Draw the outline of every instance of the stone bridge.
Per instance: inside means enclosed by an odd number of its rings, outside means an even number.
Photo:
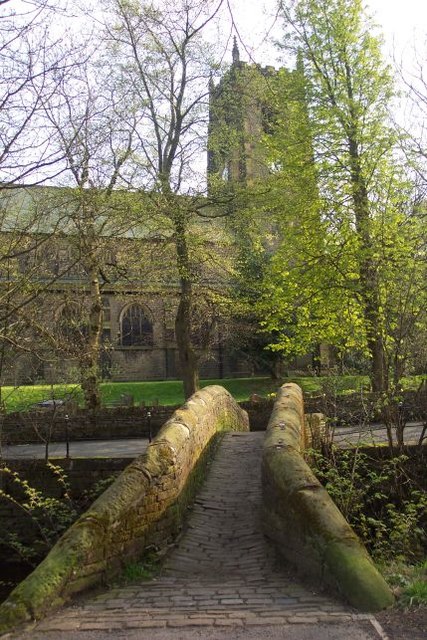
[[[225,391],[218,387],[210,387],[197,394],[168,421],[146,453],[129,466],[115,484],[69,530],[35,572],[20,585],[0,608],[0,629],[4,632],[18,628],[11,637],[52,638],[100,638],[107,637],[170,638],[256,638],[256,631],[272,638],[350,638],[365,640],[383,635],[371,612],[391,605],[393,598],[362,546],[303,461],[301,454],[306,437],[300,389],[293,385],[285,385],[278,397],[267,432],[248,432],[247,418]],[[156,575],[124,584],[112,578],[123,564],[139,557],[154,546],[165,549],[161,570]],[[58,610],[70,596],[96,584],[96,591],[87,591]],[[309,582],[297,576],[312,576]]]

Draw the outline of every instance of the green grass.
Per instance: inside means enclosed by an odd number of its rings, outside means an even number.
[[[135,562],[126,564],[123,569],[123,575],[122,575],[124,583],[130,583],[142,580],[151,580],[153,576],[152,568]]]
[[[135,404],[139,404],[143,401],[149,406],[157,401],[162,405],[180,405],[184,399],[182,381],[156,381],[154,382],[105,382],[100,385],[103,404],[108,406],[119,402],[121,395],[130,394],[134,397]],[[1,387],[1,399],[8,413],[27,409],[37,402],[47,399],[61,399],[74,398],[81,406],[83,398],[79,384],[60,385],[39,385],[15,387]],[[201,387],[213,384],[220,384],[230,391],[237,401],[247,400],[254,393],[265,396],[276,391],[280,383],[265,377],[253,377],[249,378],[234,378],[218,380],[202,380]],[[294,377],[287,380],[297,382],[305,392],[312,393],[321,392],[325,386],[333,389],[342,394],[360,390],[368,385],[368,380],[366,376],[335,376],[323,377],[308,376],[304,377]],[[415,379],[405,381],[405,388],[417,388],[419,381]]]
[[[140,404],[143,400],[149,406],[157,401],[163,405],[175,405],[182,404],[184,397],[182,381],[174,381],[144,382],[105,382],[100,385],[102,404],[111,405],[120,401],[120,397],[125,394],[131,394],[136,404]],[[45,399],[66,399],[71,398],[82,404],[83,397],[79,385],[36,385],[32,386],[10,387],[1,387],[1,397],[7,412],[26,410],[34,404]],[[278,385],[267,378],[248,378],[243,379],[206,380],[200,382],[202,387],[212,384],[220,384],[228,389],[238,401],[247,400],[253,392],[264,396],[276,390]]]
[[[387,565],[383,565],[381,568],[386,578],[390,585],[394,590],[398,598],[398,604],[402,606],[410,606],[427,605],[427,559],[421,563],[414,565],[406,564],[402,561],[392,561]]]
[[[120,585],[147,580],[152,580],[159,573],[161,566],[161,555],[151,551],[144,554],[143,557],[138,560],[125,564],[122,573],[115,580],[113,584]]]
[[[27,409],[33,404],[48,399],[59,399],[74,398],[76,401],[81,402],[82,396],[79,385],[71,384],[60,384],[56,385],[38,385],[14,387],[10,386],[5,386],[1,387],[1,400],[8,413]]]
[[[403,591],[401,598],[404,605],[409,606],[427,605],[427,582],[425,578],[424,579],[416,580],[406,587]]]

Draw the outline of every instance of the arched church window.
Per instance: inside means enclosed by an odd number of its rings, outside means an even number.
[[[121,342],[122,346],[153,346],[153,325],[145,310],[140,304],[134,303],[125,309],[122,315],[120,324]]]

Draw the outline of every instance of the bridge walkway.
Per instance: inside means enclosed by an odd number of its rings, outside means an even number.
[[[280,625],[284,630],[295,626],[316,628],[316,638],[336,637],[330,630],[326,635],[319,635],[319,629],[329,627],[353,629],[348,638],[377,638],[373,616],[359,614],[328,596],[309,589],[283,568],[261,531],[261,462],[263,433],[228,433],[224,437],[210,468],[207,480],[198,496],[184,532],[166,557],[161,575],[149,581],[114,587],[103,593],[80,600],[39,623],[32,631],[32,638],[67,638],[86,637],[85,632],[111,632],[118,637],[138,631],[138,638],[169,638],[173,628],[193,634],[192,626],[213,634],[218,627],[229,627],[230,632],[237,633],[237,628],[253,637],[248,627]],[[212,637],[201,633],[200,637]]]

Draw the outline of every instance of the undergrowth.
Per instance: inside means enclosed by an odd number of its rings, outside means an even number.
[[[10,505],[12,509],[23,515],[17,522],[16,530],[4,532],[0,540],[0,555],[12,562],[19,560],[32,567],[37,566],[60,537],[88,506],[115,481],[118,473],[97,481],[89,490],[84,491],[78,500],[72,497],[67,476],[62,467],[49,462],[45,464],[51,474],[56,486],[56,497],[38,488],[25,478],[17,471],[11,469],[5,464],[0,467],[0,504]]]
[[[147,551],[139,560],[126,563],[124,566],[121,574],[117,581],[121,584],[128,583],[138,582],[142,580],[150,580],[159,573],[161,561],[161,556],[157,553],[153,551]]]
[[[6,549],[7,557],[15,556],[34,568],[46,554],[60,536],[72,523],[79,515],[78,510],[70,495],[68,480],[62,468],[49,462],[46,466],[52,475],[59,488],[58,497],[52,497],[34,486],[17,472],[4,465],[0,469],[0,500],[26,516],[16,531],[5,531],[0,540],[0,546]]]
[[[412,605],[427,604],[427,499],[425,469],[425,460],[420,452],[411,456],[403,454],[387,458],[368,454],[365,449],[341,449],[331,445],[324,454],[310,450],[309,455],[312,468],[340,510],[363,542],[399,597],[399,604],[406,606]]]
[[[401,561],[393,561],[380,567],[387,580],[392,587],[398,599],[399,604],[404,607],[411,606],[427,605],[427,559],[425,561],[414,565],[405,563]]]

